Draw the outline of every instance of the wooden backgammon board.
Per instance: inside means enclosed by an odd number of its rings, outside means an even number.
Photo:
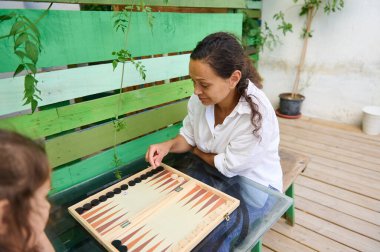
[[[228,218],[229,214],[237,208],[240,202],[236,199],[178,171],[169,166],[163,164],[154,170],[150,167],[101,191],[70,207],[68,212],[83,226],[109,251],[189,251],[193,248],[222,221]]]

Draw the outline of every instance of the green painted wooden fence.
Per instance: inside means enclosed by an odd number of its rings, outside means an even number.
[[[186,7],[190,7],[213,8],[246,8],[247,6],[260,1],[242,0],[185,0],[187,1],[181,0],[144,0],[145,4],[151,6],[165,6]],[[138,0],[56,0],[53,2],[61,3],[78,4],[76,3],[89,4],[95,4],[100,5],[98,4],[109,5],[127,5],[133,3],[138,3]],[[38,2],[50,2],[52,1],[46,0],[38,0]],[[28,2],[34,2],[36,1],[24,0]]]
[[[39,81],[38,85],[42,92],[40,105],[51,105],[31,115],[22,104],[23,88],[23,77],[8,78],[0,79],[0,128],[15,130],[33,138],[45,138],[47,151],[51,164],[54,168],[52,176],[52,194],[116,168],[113,162],[114,150],[111,146],[118,144],[116,151],[123,165],[140,158],[150,144],[174,137],[178,132],[179,124],[186,114],[186,100],[192,93],[192,83],[188,80],[169,81],[174,78],[187,76],[189,55],[183,54],[168,56],[168,53],[186,52],[193,49],[198,41],[208,34],[217,31],[226,31],[241,35],[243,17],[241,13],[218,14],[204,14],[154,13],[155,17],[152,31],[148,26],[145,13],[134,13],[128,43],[128,48],[134,56],[150,56],[140,60],[147,68],[147,79],[143,80],[128,63],[123,87],[129,87],[129,91],[123,92],[120,98],[112,91],[119,89],[121,72],[120,66],[114,72],[110,63],[106,63],[40,73],[36,76]],[[38,65],[39,68],[66,66],[72,64],[109,61],[113,59],[111,52],[122,49],[125,43],[123,35],[114,31],[112,27],[112,12],[49,11],[48,15],[38,23],[43,49]],[[0,72],[13,72],[17,65],[17,59],[12,50],[13,45],[11,40],[0,40]],[[121,98],[121,103],[119,114],[127,126],[115,134],[112,119],[117,113],[117,103]],[[0,10],[0,15],[14,11],[21,13],[34,20],[43,12],[36,10]],[[0,35],[9,32],[11,23],[3,22],[0,28]],[[220,5],[229,4],[228,8],[241,1],[220,1]],[[57,107],[53,104],[66,101],[66,105]],[[94,99],[82,98],[89,95],[99,95]],[[152,59],[151,55],[165,54]],[[155,85],[156,80],[166,82]]]

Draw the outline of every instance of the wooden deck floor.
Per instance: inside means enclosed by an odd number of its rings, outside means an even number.
[[[296,202],[296,226],[288,226],[282,218],[263,238],[263,251],[293,251],[380,251],[380,136],[370,136],[363,134],[359,128],[310,118],[304,118],[297,120],[290,120],[280,119],[281,141],[281,147],[290,149],[308,155],[312,159],[302,175],[298,177],[295,184]]]

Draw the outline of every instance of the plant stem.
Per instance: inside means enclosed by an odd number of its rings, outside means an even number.
[[[37,25],[47,14],[51,7],[52,7],[53,3],[50,3],[50,4],[46,10],[42,13],[34,23],[34,25]],[[11,34],[6,35],[0,36],[0,39],[6,38],[11,36]],[[25,28],[24,30],[20,31],[13,35],[16,36],[16,34],[24,32],[30,28]]]
[[[119,116],[121,103],[121,97],[123,85],[124,78],[125,62],[123,62],[122,65],[122,70],[120,86],[118,99],[117,104],[117,108],[116,115],[115,117],[117,122],[119,120]],[[131,22],[132,10],[128,18],[128,25],[127,30],[125,34],[125,46],[127,50],[128,35],[130,28]],[[113,148],[114,152],[114,157],[118,156],[117,155],[116,150],[116,142],[117,134],[117,130],[114,126],[114,144]],[[132,8],[134,5],[134,0],[132,3]]]
[[[304,66],[307,48],[308,44],[309,34],[311,29],[311,25],[314,15],[313,16],[314,8],[316,7],[312,7],[308,9],[306,25],[306,36],[304,37],[304,41],[299,64],[297,67],[297,71],[295,80],[293,86],[292,95],[292,99],[294,99],[297,93],[300,80],[300,75],[302,71]]]

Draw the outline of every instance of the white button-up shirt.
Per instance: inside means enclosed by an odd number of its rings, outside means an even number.
[[[280,164],[280,159],[278,154],[279,140],[279,128],[277,118],[270,102],[263,92],[250,82],[248,86],[248,94],[257,105],[262,116],[262,126],[259,132],[261,139],[253,135],[253,126],[251,122],[251,110],[249,105],[242,96],[232,112],[227,116],[223,122],[215,127],[214,105],[204,106],[200,101],[196,95],[192,95],[188,103],[188,114],[185,118],[180,133],[190,145],[197,146],[202,152],[218,154],[214,158],[215,167],[223,174],[228,177],[232,177],[236,175],[244,176],[265,186],[271,186],[282,192],[282,170]]]

